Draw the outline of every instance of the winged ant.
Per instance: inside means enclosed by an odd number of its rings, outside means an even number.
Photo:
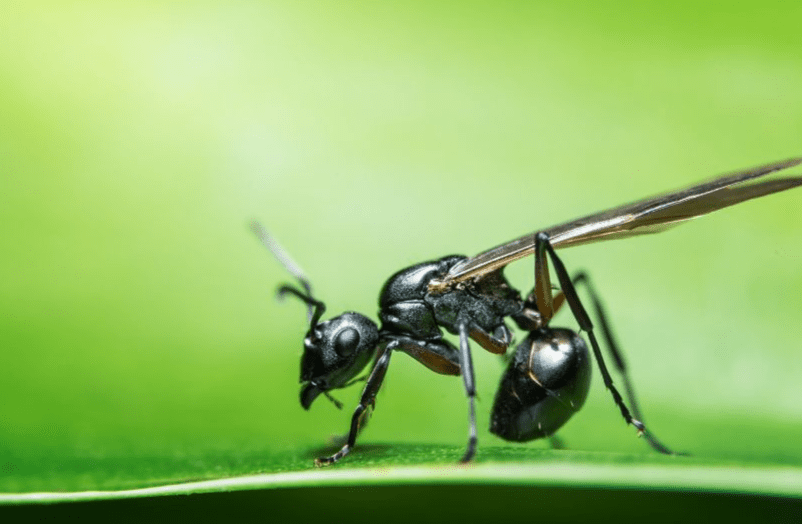
[[[626,423],[633,425],[655,451],[672,453],[644,426],[621,352],[613,338],[603,306],[586,273],[571,276],[554,250],[569,246],[659,232],[679,223],[735,204],[802,185],[802,176],[757,181],[761,176],[802,164],[802,158],[794,158],[719,177],[697,185],[600,212],[525,235],[472,257],[453,255],[400,270],[387,280],[378,296],[381,327],[360,313],[349,312],[321,322],[326,305],[313,296],[311,284],[299,267],[259,224],[253,224],[254,232],[301,286],[281,285],[277,294],[294,296],[307,304],[309,325],[301,363],[301,404],[306,410],[321,393],[340,407],[329,391],[352,385],[370,361],[374,361],[359,402],[353,414],[346,443],[333,455],[316,459],[317,466],[333,464],[351,451],[388,369],[393,353],[405,352],[436,373],[462,376],[469,409],[469,439],[461,462],[469,462],[476,452],[475,381],[469,339],[492,353],[504,354],[514,339],[504,320],[509,319],[529,334],[515,349],[496,395],[491,416],[491,432],[506,440],[526,441],[553,435],[583,405],[589,390],[591,370],[589,351],[582,337],[571,329],[549,327],[551,319],[565,302],[586,335],[605,384]],[[630,409],[613,383],[595,334],[595,327],[575,288],[581,285],[587,288],[613,365],[622,376]],[[509,262],[534,254],[534,289],[525,298],[504,279],[503,270]],[[552,289],[548,259],[556,274],[560,292]],[[459,348],[443,337],[443,329],[459,337]]]

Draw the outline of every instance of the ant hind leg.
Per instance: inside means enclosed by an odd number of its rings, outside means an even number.
[[[633,402],[633,410],[638,418],[633,417],[613,382],[606,365],[594,332],[594,326],[580,299],[564,265],[551,246],[548,235],[544,233],[538,233],[535,238],[536,248],[536,253],[548,253],[558,277],[562,291],[569,306],[581,329],[586,332],[589,339],[606,388],[610,391],[614,401],[626,422],[633,425],[638,431],[639,435],[644,435],[652,448],[661,453],[668,454],[674,454],[671,450],[664,446],[652,435],[647,430],[634,408],[635,404]],[[620,351],[615,347],[611,352],[617,365],[619,360],[623,363]],[[600,321],[603,333],[611,334],[605,317]],[[626,373],[622,372],[626,385],[629,381]],[[629,387],[628,394],[632,393]],[[594,301],[595,306],[599,301]]]

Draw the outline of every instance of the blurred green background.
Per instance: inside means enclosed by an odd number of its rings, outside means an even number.
[[[0,17],[0,272],[0,371],[0,492],[124,487],[270,470],[265,458],[286,452],[311,468],[307,453],[346,429],[359,386],[337,394],[347,407],[342,413],[321,399],[306,413],[299,406],[298,366],[305,326],[304,308],[296,301],[276,302],[273,291],[288,277],[247,229],[250,219],[262,220],[306,271],[331,315],[353,309],[376,317],[378,290],[389,275],[406,265],[456,252],[470,255],[534,229],[737,169],[802,154],[802,7],[795,2],[594,3],[166,2],[6,2]],[[590,270],[604,297],[629,360],[648,422],[666,443],[699,457],[802,466],[802,362],[799,358],[802,295],[800,189],[712,215],[663,235],[565,250],[562,257],[569,268]],[[362,443],[449,444],[458,458],[466,437],[466,405],[460,380],[434,375],[405,355],[397,355]],[[560,433],[572,450],[652,454],[623,423],[597,375],[587,407]],[[478,348],[474,353],[479,391],[480,459],[484,450],[508,445],[486,431],[490,407],[503,364]],[[522,289],[531,287],[531,259],[511,267],[507,275]],[[555,324],[576,325],[565,312]]]

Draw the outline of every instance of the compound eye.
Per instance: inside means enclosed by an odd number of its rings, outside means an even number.
[[[335,351],[341,356],[347,356],[353,354],[359,345],[360,339],[359,332],[353,328],[345,328],[337,334],[334,344]]]

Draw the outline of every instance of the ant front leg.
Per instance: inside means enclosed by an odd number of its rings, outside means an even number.
[[[640,435],[646,434],[646,428],[641,421],[633,417],[615,386],[607,368],[593,329],[593,325],[587,312],[582,304],[564,265],[555,252],[546,233],[541,232],[535,235],[535,248],[536,256],[542,257],[542,254],[548,253],[558,277],[560,285],[571,310],[581,329],[587,333],[602,376],[605,387],[609,390],[625,421],[635,427]],[[545,270],[545,277],[538,274],[538,269],[536,265],[536,289],[539,284],[541,289],[545,288],[545,283],[537,283],[543,279],[548,280],[548,274]],[[665,453],[670,451],[659,445],[656,450]],[[652,439],[648,440],[652,445]]]
[[[333,464],[348,454],[354,446],[362,423],[362,417],[366,415],[366,410],[375,405],[375,398],[380,388],[388,368],[392,352],[398,345],[398,341],[391,341],[382,349],[368,378],[359,403],[354,412],[352,418],[347,442],[338,452],[331,456],[327,457],[322,457],[315,459],[315,465],[319,467]]]

